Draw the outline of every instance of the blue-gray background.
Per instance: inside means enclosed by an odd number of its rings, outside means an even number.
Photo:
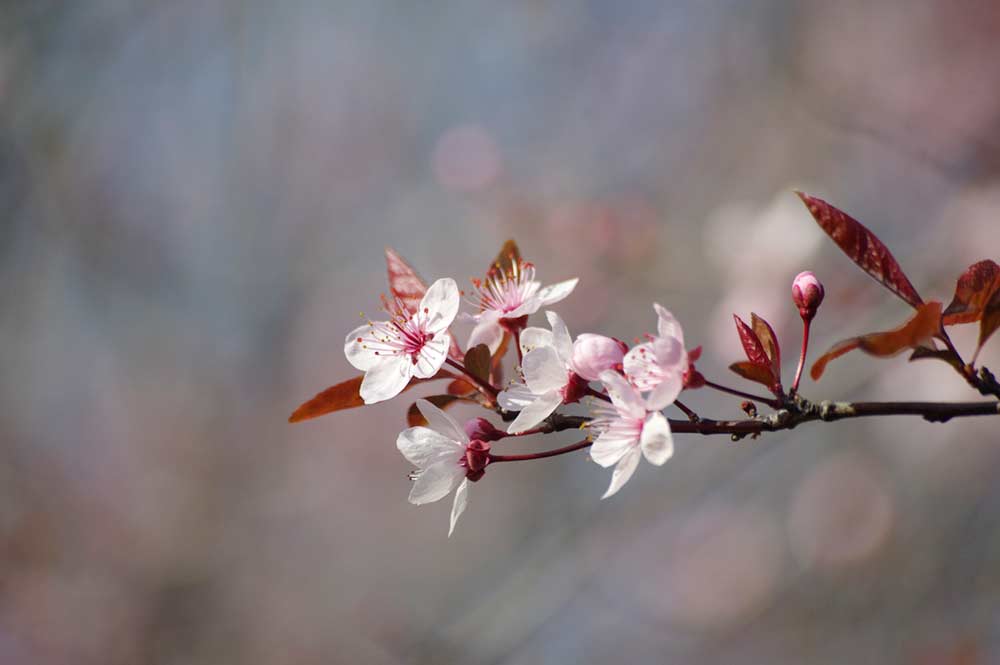
[[[382,247],[394,246],[429,278],[479,276],[504,239],[515,236],[545,283],[579,275],[580,287],[559,308],[572,332],[597,331],[630,339],[654,327],[653,300],[676,312],[711,378],[737,384],[724,368],[740,354],[730,314],[757,311],[778,327],[790,376],[800,333],[788,295],[791,276],[809,267],[826,281],[828,298],[816,322],[814,355],[836,339],[897,324],[908,309],[859,272],[820,233],[791,192],[796,187],[830,198],[880,232],[926,296],[946,300],[965,265],[1000,253],[1000,10],[993,2],[802,2],[544,3],[37,0],[2,4],[0,19],[0,662],[7,663],[832,663],[982,664],[1000,659],[1000,513],[998,424],[986,421],[934,425],[902,418],[809,427],[752,442],[679,436],[675,458],[659,470],[644,464],[618,497],[600,502],[609,474],[581,456],[494,468],[472,489],[469,509],[449,541],[446,502],[418,509],[406,502],[408,466],[392,445],[410,398],[290,426],[288,412],[319,389],[353,375],[341,352],[343,337],[385,289]],[[975,395],[944,368],[856,356],[837,361],[805,394],[818,398],[973,399]],[[701,392],[686,399],[705,414],[739,417],[736,401]],[[526,451],[572,438],[502,443]],[[956,339],[968,350],[976,331],[959,330]],[[997,340],[983,361],[1000,366]]]

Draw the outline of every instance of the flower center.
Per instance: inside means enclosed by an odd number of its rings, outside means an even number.
[[[477,292],[471,303],[483,311],[488,310],[506,314],[514,311],[523,305],[527,298],[537,291],[539,284],[534,281],[535,269],[533,264],[525,262],[518,262],[513,264],[509,271],[499,271],[488,276],[485,281],[474,279],[473,284]]]

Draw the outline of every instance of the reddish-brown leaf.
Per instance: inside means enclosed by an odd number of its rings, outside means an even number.
[[[754,313],[751,313],[751,322],[752,328],[763,348],[770,362],[771,372],[780,384],[781,365],[780,350],[779,342],[773,329],[768,322]]]
[[[518,246],[512,238],[505,242],[496,258],[487,271],[487,278],[491,278],[498,274],[505,274],[510,275],[514,270],[515,264],[521,263],[521,257]]]
[[[448,394],[458,396],[467,396],[477,392],[476,386],[462,379],[456,379],[448,384],[446,391]]]
[[[409,312],[415,312],[427,289],[427,285],[410,265],[393,249],[386,247],[385,252],[389,285],[391,293],[402,302]]]
[[[1000,290],[997,290],[985,307],[980,323],[980,333],[976,351],[973,360],[973,364],[978,356],[980,350],[987,340],[1000,326]]]
[[[729,369],[747,380],[762,384],[771,389],[775,382],[769,366],[761,365],[746,361],[730,364]]]
[[[1000,290],[1000,265],[991,260],[984,260],[971,265],[960,277],[957,282],[954,297],[943,313],[943,325],[949,325],[971,323],[980,320],[987,304],[996,292]]]
[[[428,422],[421,413],[416,403],[412,403],[408,409],[406,417],[407,421],[409,427],[427,426]],[[454,395],[434,395],[424,398],[439,408],[445,410],[450,406],[463,399]]]
[[[488,382],[491,369],[491,356],[488,346],[484,344],[479,344],[466,352],[464,359],[464,364],[465,368],[468,373],[484,382]]]
[[[828,362],[855,349],[859,349],[873,356],[880,357],[890,357],[908,349],[913,349],[931,344],[931,339],[940,334],[942,304],[934,300],[918,307],[916,314],[900,327],[890,331],[873,333],[840,341],[815,362],[810,371],[813,380],[818,380],[823,373]]]
[[[342,410],[365,406],[359,392],[364,377],[359,376],[325,389],[298,407],[287,420],[291,423],[299,422]],[[427,379],[412,379],[404,391],[420,383],[446,378],[455,378],[453,374],[443,370],[432,377]]]
[[[837,208],[823,200],[800,192],[796,192],[821,228],[827,233],[849,258],[871,276],[903,300],[915,308],[924,303],[922,299],[889,250],[872,232],[859,222]]]
[[[754,364],[767,368],[771,367],[771,359],[768,355],[763,344],[755,331],[742,320],[739,316],[734,314],[734,319],[742,346],[749,361]]]

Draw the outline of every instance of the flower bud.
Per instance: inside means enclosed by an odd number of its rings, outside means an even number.
[[[479,440],[473,440],[466,446],[465,461],[465,465],[468,470],[466,475],[472,480],[478,480],[482,475],[490,460],[490,443]]]
[[[497,441],[507,436],[506,433],[496,428],[487,420],[481,417],[477,417],[466,422],[464,426],[465,431],[470,440],[485,442]]]
[[[603,371],[611,369],[620,371],[625,353],[628,351],[627,345],[618,340],[600,335],[585,333],[578,336],[574,343],[571,362],[576,374],[589,381],[597,381]]]
[[[797,275],[793,281],[792,290],[792,298],[803,320],[808,321],[812,320],[824,298],[824,289],[822,284],[811,271],[804,271]]]

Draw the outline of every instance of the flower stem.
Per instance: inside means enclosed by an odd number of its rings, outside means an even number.
[[[690,421],[694,422],[698,422],[700,418],[695,412],[679,400],[675,399],[673,403],[676,406],[687,416]]]
[[[461,374],[475,385],[479,391],[495,402],[497,397],[498,391],[494,386],[469,372],[462,364],[447,356],[445,361],[448,365],[458,370]]]
[[[588,447],[592,445],[592,441],[585,439],[585,440],[560,448],[542,452],[512,455],[490,455],[490,463],[502,462],[525,461],[548,458],[570,453]]]
[[[588,386],[586,390],[586,395],[608,402],[611,402],[611,398],[607,395],[603,393],[599,392]]]
[[[731,388],[709,381],[705,379],[705,386],[712,388],[716,390],[753,401],[763,403],[773,408],[781,408],[781,401],[774,399],[755,395],[735,389]]]
[[[811,319],[803,318],[803,332],[801,350],[798,365],[792,386],[789,393],[793,395],[797,392],[805,362],[808,348],[811,323]]]
[[[514,327],[511,332],[512,332],[513,340],[515,346],[517,357],[518,367],[521,367],[523,362],[523,355],[521,346],[520,341],[521,332],[521,328],[517,327]]]

